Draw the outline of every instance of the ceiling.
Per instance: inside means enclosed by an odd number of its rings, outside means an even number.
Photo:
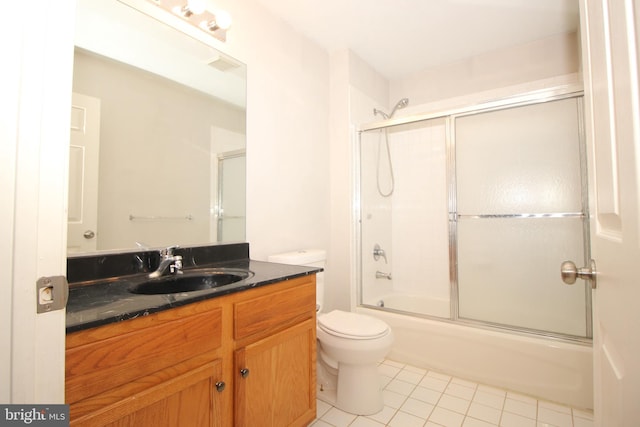
[[[575,31],[579,25],[578,0],[322,0],[258,0],[262,5],[330,52],[347,47],[388,79],[398,79],[437,65],[454,62],[489,51],[516,45],[558,34]]]

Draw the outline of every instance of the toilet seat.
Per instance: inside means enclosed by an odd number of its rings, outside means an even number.
[[[338,337],[350,339],[363,340],[376,339],[384,336],[389,333],[389,328],[386,323],[378,319],[365,315],[337,310],[335,310],[318,317],[318,327],[328,334]]]

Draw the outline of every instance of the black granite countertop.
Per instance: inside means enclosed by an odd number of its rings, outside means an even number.
[[[71,333],[81,330],[138,317],[207,299],[308,275],[323,271],[319,268],[297,266],[255,261],[246,259],[198,266],[199,269],[205,267],[247,269],[253,272],[252,276],[238,282],[209,289],[179,293],[156,295],[135,294],[129,291],[129,287],[146,279],[146,274],[136,274],[99,280],[94,283],[71,287],[67,304],[66,325],[66,332]]]

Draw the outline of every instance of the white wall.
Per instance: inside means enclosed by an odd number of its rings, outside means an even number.
[[[220,48],[248,65],[247,135],[247,238],[253,259],[264,260],[271,254],[306,247],[330,248],[329,227],[331,213],[329,151],[329,65],[329,54],[273,15],[260,4],[249,0],[240,2],[228,0],[216,2],[215,6],[225,9],[233,16],[233,26],[226,44]]]
[[[356,55],[346,49],[331,54],[331,111],[330,166],[331,173],[330,190],[331,197],[330,248],[328,254],[325,293],[325,306],[327,310],[335,308],[348,310],[355,301],[355,287],[351,286],[356,280],[356,272],[354,268],[357,258],[355,251],[354,196],[355,173],[354,168],[355,149],[358,137],[354,123],[370,121],[373,116],[372,105],[388,105],[389,82]]]
[[[331,196],[331,203],[329,229],[329,243],[325,276],[324,309],[326,311],[336,308],[349,309],[349,302],[351,263],[353,244],[353,239],[344,240],[340,237],[350,235],[351,231],[352,170],[351,165],[351,132],[349,118],[350,98],[348,89],[349,85],[349,67],[350,53],[346,49],[332,53],[330,61],[330,137],[329,141],[330,157],[330,166],[329,189]]]
[[[409,97],[411,106],[418,105],[440,100],[464,96],[475,93],[494,90],[498,88],[525,84],[529,82],[552,78],[578,72],[580,66],[578,36],[574,33],[556,35],[515,47],[485,53],[459,62],[447,64],[417,73],[404,79],[390,82],[390,99],[393,104],[400,98]]]

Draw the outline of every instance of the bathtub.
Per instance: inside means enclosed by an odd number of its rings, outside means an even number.
[[[593,409],[592,347],[588,345],[568,343],[546,338],[486,329],[390,312],[380,309],[364,307],[356,307],[355,311],[381,319],[393,329],[395,341],[388,358],[400,362],[427,369],[435,370],[454,376],[532,396],[544,400],[565,404],[576,408]],[[380,298],[386,302],[393,298],[395,308],[399,308],[399,295],[391,295]],[[407,308],[415,304],[416,297],[407,297]]]

